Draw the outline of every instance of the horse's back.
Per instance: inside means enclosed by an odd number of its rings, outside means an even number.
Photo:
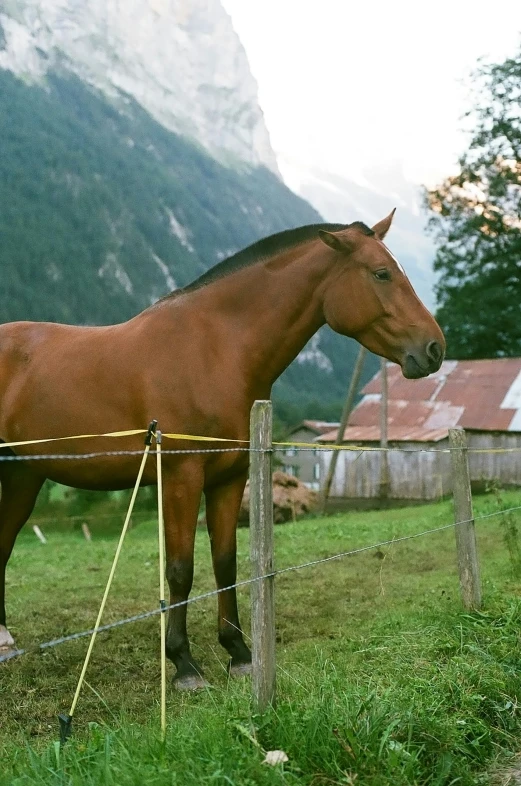
[[[104,420],[114,411],[124,407],[123,396],[135,374],[131,346],[126,350],[128,343],[124,341],[120,325],[103,327],[86,327],[40,322],[14,322],[0,325],[0,438],[4,440],[18,440],[53,431],[54,424],[60,423],[60,432],[68,422],[81,416],[82,421],[96,420],[96,404],[102,397],[109,412],[104,413]],[[121,383],[123,376],[127,383],[124,387]]]
[[[101,327],[86,327],[44,322],[20,322],[0,324],[0,386],[11,383],[20,375],[25,377],[43,370],[46,376],[52,373],[58,373],[66,367],[70,373],[75,365],[79,365],[81,358],[78,353],[87,353],[92,356],[96,354],[105,355],[110,349],[110,340],[117,326]]]

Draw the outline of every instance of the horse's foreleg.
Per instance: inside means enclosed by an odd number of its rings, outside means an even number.
[[[43,479],[34,475],[30,469],[21,462],[0,462],[0,471],[1,494],[0,501],[0,654],[5,655],[16,646],[6,626],[5,591],[5,581],[6,567],[14,545],[17,535],[31,514],[39,492],[43,483]]]
[[[187,601],[192,586],[194,565],[194,540],[203,482],[203,471],[199,464],[186,462],[172,474],[165,473],[163,483],[166,554],[166,574],[170,589],[170,604]],[[169,611],[166,641],[166,652],[169,659],[175,664],[177,671],[174,680],[175,687],[181,690],[193,690],[206,686],[201,669],[191,654],[186,626],[187,606],[183,605]]]
[[[246,480],[246,474],[242,474],[226,484],[213,487],[206,491],[206,512],[208,528],[211,541],[213,564],[217,587],[221,589],[235,584],[237,575],[236,562],[236,530],[238,517]],[[238,614],[236,592],[234,588],[218,594],[218,631],[219,641],[231,656],[230,673],[237,674],[249,673],[251,666],[251,653],[244,641]]]

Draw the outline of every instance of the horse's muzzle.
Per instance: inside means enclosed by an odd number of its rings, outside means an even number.
[[[444,357],[444,350],[441,344],[437,341],[431,340],[420,350],[412,351],[408,351],[405,356],[402,366],[402,372],[404,376],[409,379],[415,379],[425,377],[439,369]]]

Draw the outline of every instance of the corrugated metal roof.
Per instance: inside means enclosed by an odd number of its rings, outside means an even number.
[[[302,421],[302,425],[306,427],[316,431],[318,433],[324,433],[334,428],[338,428],[340,424],[338,421],[329,421],[311,420],[307,419]]]
[[[447,429],[442,429],[426,431],[425,429],[419,428],[389,427],[388,432],[388,442],[401,441],[405,441],[416,442],[416,441],[435,442],[441,440],[447,436]],[[344,441],[349,443],[354,442],[372,442],[379,443],[380,437],[380,430],[379,426],[367,426],[349,427],[349,425],[344,433]],[[338,431],[334,430],[317,438],[314,442],[334,442]]]
[[[328,432],[334,429],[338,429],[339,425],[340,425],[338,421],[328,421],[306,419],[291,429],[288,433],[290,435],[304,428],[313,431],[317,436]]]
[[[437,373],[420,380],[405,380],[398,365],[388,364],[388,441],[436,441],[445,437],[449,428],[456,426],[483,431],[521,431],[521,358],[462,361],[445,361]],[[351,414],[344,437],[344,441],[378,441],[380,437],[379,419],[381,386],[380,372],[363,389],[364,397]],[[336,430],[332,430],[316,440],[330,442],[336,439]]]

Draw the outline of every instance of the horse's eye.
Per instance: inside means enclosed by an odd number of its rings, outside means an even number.
[[[375,271],[374,275],[377,280],[382,281],[389,281],[391,280],[391,276],[390,272],[386,269],[382,269]]]

